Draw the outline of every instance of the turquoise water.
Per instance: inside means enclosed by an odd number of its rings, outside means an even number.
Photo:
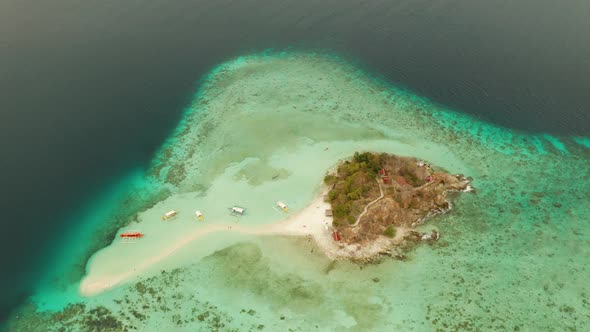
[[[289,169],[334,164],[348,152],[365,148],[423,158],[448,170],[472,176],[478,193],[457,195],[452,212],[435,218],[422,227],[438,229],[444,237],[433,246],[422,246],[410,253],[408,262],[389,260],[377,265],[361,266],[328,260],[306,239],[275,237],[239,237],[229,241],[223,233],[209,235],[207,242],[226,243],[202,258],[190,259],[192,247],[160,266],[105,293],[85,299],[76,292],[80,279],[62,278],[46,285],[10,324],[17,330],[47,330],[65,326],[73,330],[88,330],[99,326],[119,330],[132,326],[145,330],[331,330],[376,331],[405,330],[583,330],[590,315],[588,280],[590,200],[590,139],[583,137],[557,137],[544,134],[525,134],[479,121],[387,84],[340,58],[320,53],[267,53],[237,58],[210,71],[180,125],[156,156],[150,170],[129,185],[128,193],[106,201],[88,214],[88,228],[104,228],[97,220],[116,220],[115,225],[138,221],[133,227],[150,227],[146,216],[157,215],[167,203],[194,200],[220,201],[223,192],[237,196],[266,187],[276,173],[285,186],[283,194],[294,191],[295,208],[302,209],[318,188],[310,179],[321,178],[326,169],[314,169],[300,174]],[[244,222],[254,223],[270,216],[253,214],[259,219]],[[184,232],[182,225],[168,232]],[[84,255],[81,249],[70,258]],[[72,247],[85,248],[77,241]],[[331,148],[326,155],[320,147]],[[58,268],[68,272],[67,264]]]

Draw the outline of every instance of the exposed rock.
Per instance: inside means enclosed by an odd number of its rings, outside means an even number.
[[[429,243],[433,243],[437,241],[440,237],[440,234],[436,231],[434,230],[429,233],[424,233],[421,238],[422,241],[425,241]]]

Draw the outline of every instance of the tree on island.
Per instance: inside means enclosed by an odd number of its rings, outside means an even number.
[[[358,216],[369,201],[379,196],[379,188],[375,180],[379,171],[382,167],[388,154],[374,154],[367,152],[362,153],[356,152],[350,161],[346,161],[339,165],[335,174],[328,174],[324,179],[325,183],[333,186],[328,195],[327,200],[332,204],[333,210],[333,225],[336,227],[348,224],[353,224]]]
[[[394,238],[396,234],[396,229],[390,224],[386,229],[384,232],[384,235],[390,238]]]

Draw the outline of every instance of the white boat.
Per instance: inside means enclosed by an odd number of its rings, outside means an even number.
[[[162,220],[165,220],[175,216],[178,213],[174,210],[170,210],[172,211],[166,212],[164,216],[162,216]]]
[[[280,201],[278,201],[276,205],[283,210],[283,211],[288,212],[288,207],[284,202]]]
[[[240,207],[236,206],[235,206],[231,208],[230,211],[235,214],[243,215],[245,212],[245,208]]]
[[[205,220],[204,219],[204,218],[203,214],[199,211],[197,211],[199,210],[195,211],[195,214],[197,218],[201,221]]]

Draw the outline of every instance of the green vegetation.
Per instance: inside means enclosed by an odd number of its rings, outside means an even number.
[[[327,199],[331,203],[333,211],[333,225],[336,227],[348,224],[352,224],[356,221],[356,217],[360,214],[365,204],[379,195],[379,190],[378,186],[375,182],[378,172],[383,166],[387,159],[387,154],[373,154],[368,152],[360,153],[356,152],[351,161],[346,161],[338,166],[336,174],[329,174],[324,178],[324,182],[329,185],[334,185],[328,194]]]
[[[329,174],[327,174],[324,178],[324,183],[328,185],[332,185],[336,180],[337,179],[336,176]]]
[[[386,229],[384,232],[384,235],[391,238],[395,237],[396,233],[396,229],[390,224]]]

